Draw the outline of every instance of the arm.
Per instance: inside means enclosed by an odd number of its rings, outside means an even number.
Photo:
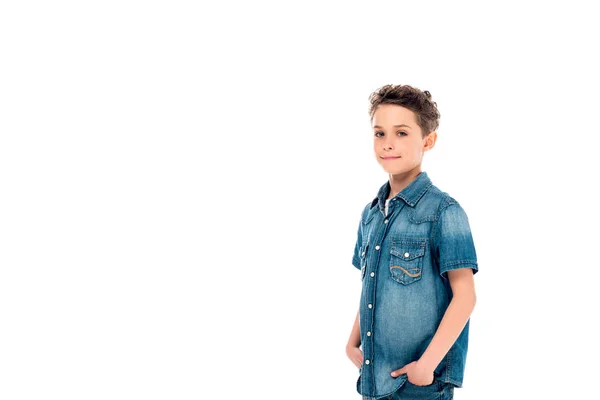
[[[360,328],[359,311],[358,311],[353,325],[351,333],[346,346],[346,354],[350,360],[354,363],[357,368],[361,368],[363,361],[363,354],[360,348],[361,343],[360,332]],[[368,208],[370,203],[364,207],[361,215],[361,219],[358,223],[356,242],[354,248],[352,264],[358,269],[361,270],[360,257],[360,252],[362,241],[362,222],[365,212]]]
[[[354,364],[357,368],[361,368],[363,360],[362,352],[359,347],[361,346],[360,332],[359,311],[357,313],[352,329],[348,342],[346,346],[346,353],[348,357]]]
[[[442,319],[434,336],[420,359],[409,364],[391,373],[394,378],[406,372],[410,377],[411,384],[419,385],[430,385],[433,381],[433,374],[435,369],[450,349],[464,328],[474,308],[476,301],[472,268],[461,268],[447,271],[448,277],[453,293],[453,297]]]
[[[425,351],[417,362],[417,364],[429,373],[433,374],[433,372],[452,346],[464,328],[474,308],[476,301],[473,273],[471,268],[459,268],[461,269],[451,270],[447,272],[449,280],[453,293],[453,297],[444,315],[432,340]]]

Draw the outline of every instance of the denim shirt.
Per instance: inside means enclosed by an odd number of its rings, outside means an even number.
[[[384,214],[385,202],[390,192],[389,180],[380,188],[376,197],[364,207],[358,229],[352,264],[361,271],[362,287],[359,311],[360,332],[363,360],[356,386],[363,398],[379,398],[397,391],[407,380],[406,373],[394,378],[389,373],[420,358],[433,337],[452,298],[452,292],[446,271],[462,268],[472,268],[474,275],[478,270],[475,248],[467,216],[460,204],[453,198],[433,185],[426,172],[422,171],[411,183],[390,200],[388,214]],[[468,341],[469,320],[456,341],[434,371],[434,380],[462,387]]]

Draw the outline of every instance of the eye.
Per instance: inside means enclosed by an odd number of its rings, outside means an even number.
[[[399,134],[401,133],[404,134],[400,136],[406,136],[407,135],[404,131],[400,131],[396,133],[398,133]]]
[[[380,133],[384,133],[380,131],[376,131],[378,132],[375,132],[375,136],[378,137],[379,137],[378,134]]]

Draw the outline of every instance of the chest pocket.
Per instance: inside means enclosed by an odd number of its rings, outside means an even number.
[[[368,242],[361,244],[360,251],[360,255],[361,275],[361,280],[364,278],[366,270],[367,251],[368,249]]]
[[[421,279],[422,273],[423,263],[425,252],[426,239],[408,239],[392,238],[390,249],[390,263],[389,268],[392,279],[402,284],[407,285],[415,282]]]

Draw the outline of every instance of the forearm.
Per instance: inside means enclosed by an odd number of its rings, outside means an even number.
[[[350,336],[348,340],[347,347],[359,347],[361,343],[360,335],[360,331],[359,312],[357,312]]]
[[[432,340],[418,362],[424,367],[433,372],[452,346],[464,328],[474,308],[476,300],[474,293],[465,293],[458,296],[453,297],[448,307]]]

